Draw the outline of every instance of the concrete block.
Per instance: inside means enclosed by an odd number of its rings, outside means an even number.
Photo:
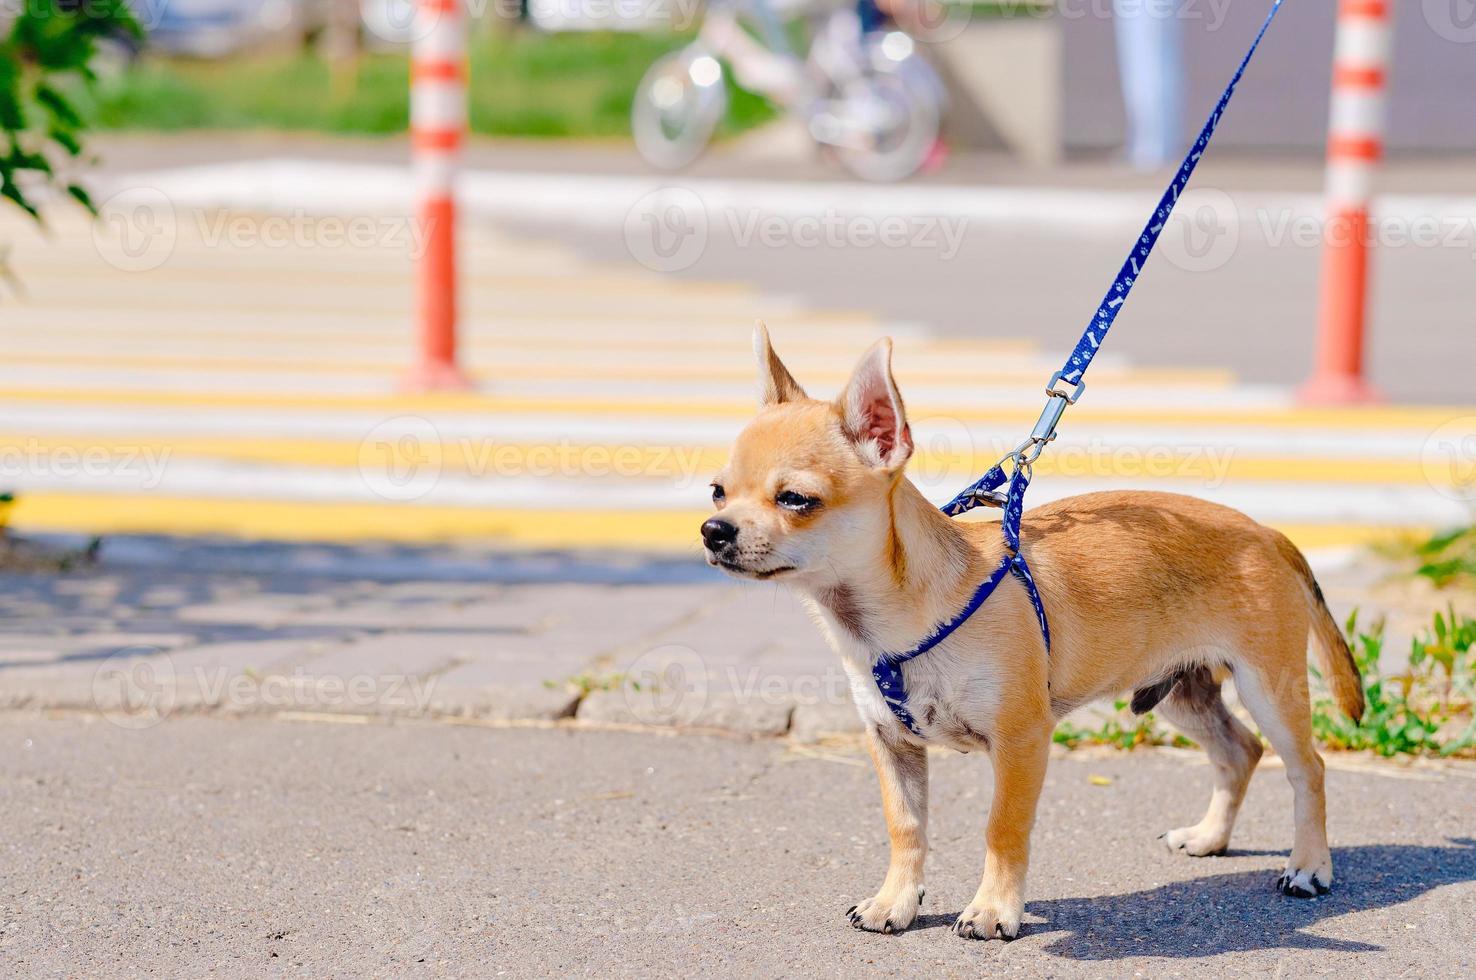
[[[736,698],[726,694],[707,696],[702,692],[673,700],[658,693],[636,691],[627,685],[615,690],[592,692],[581,701],[576,716],[581,721],[603,724],[647,725],[653,727],[687,729],[713,729],[754,736],[778,736],[788,731],[793,704],[788,701],[780,703]]]

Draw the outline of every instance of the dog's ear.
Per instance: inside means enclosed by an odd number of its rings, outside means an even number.
[[[760,403],[765,406],[806,399],[806,394],[773,350],[765,324],[761,320],[756,322],[753,338],[754,349],[758,364],[760,388]]]
[[[892,472],[904,467],[913,452],[913,441],[902,400],[891,371],[892,341],[885,338],[871,347],[858,364],[838,401],[844,432],[864,460],[873,466]]]

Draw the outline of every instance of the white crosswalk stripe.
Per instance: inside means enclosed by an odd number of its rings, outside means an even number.
[[[412,396],[394,387],[412,355],[410,269],[403,253],[370,245],[260,247],[208,241],[211,213],[184,212],[165,262],[150,272],[121,269],[112,246],[75,218],[59,214],[47,240],[7,220],[0,236],[17,242],[15,266],[28,291],[3,311],[7,359],[0,363],[0,487],[19,491],[15,523],[41,529],[440,539],[471,533],[522,545],[566,546],[596,544],[646,549],[690,548],[692,519],[705,509],[706,483],[754,405],[748,337],[754,317],[766,317],[790,366],[817,394],[837,390],[858,354],[882,333],[898,337],[897,369],[914,418],[919,454],[911,473],[940,502],[1017,442],[1038,411],[1054,358],[1027,339],[977,342],[931,336],[924,325],[883,323],[861,311],[822,311],[739,284],[675,282],[634,266],[592,264],[552,245],[506,239],[481,226],[466,231],[465,361],[480,385],[474,394]],[[1098,363],[1089,400],[1072,411],[1038,474],[1035,503],[1094,489],[1133,487],[1183,491],[1223,501],[1318,545],[1342,544],[1401,529],[1426,529],[1468,518],[1464,438],[1476,439],[1476,409],[1384,409],[1353,413],[1298,410],[1282,390],[1243,385],[1216,369],[1143,370],[1108,353]]]

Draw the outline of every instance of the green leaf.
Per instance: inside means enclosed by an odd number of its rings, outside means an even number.
[[[13,202],[33,218],[39,220],[40,216],[37,208],[28,201],[14,183],[7,179],[0,186],[0,196]]]
[[[34,98],[53,118],[57,123],[69,129],[80,129],[84,124],[77,112],[64,96],[50,85],[39,83],[34,90]]]
[[[81,186],[75,183],[66,185],[66,192],[91,213],[97,215],[97,208],[87,190]]]
[[[139,25],[124,0],[66,0],[22,0],[11,7],[0,40],[0,134],[4,151],[0,158],[0,196],[39,222],[41,212],[21,188],[21,179],[39,178],[37,184],[62,190],[82,206],[93,211],[93,204],[84,189],[63,181],[57,174],[50,156],[58,146],[70,157],[82,156],[85,120],[72,100],[78,79],[86,89],[96,82],[91,66],[98,53],[98,39],[126,35],[141,36]]]
[[[49,138],[61,146],[72,157],[79,157],[82,152],[82,144],[75,134],[66,130],[52,127],[48,132]]]

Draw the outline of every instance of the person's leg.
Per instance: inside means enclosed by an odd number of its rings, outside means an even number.
[[[881,9],[876,0],[857,0],[855,7],[857,15],[860,21],[861,31],[863,35],[882,30],[886,27],[886,16]]]
[[[1178,11],[1180,0],[1114,0],[1118,53],[1127,120],[1127,158],[1136,168],[1155,169],[1175,163],[1185,148],[1181,131],[1185,84],[1182,51],[1182,25]]]

